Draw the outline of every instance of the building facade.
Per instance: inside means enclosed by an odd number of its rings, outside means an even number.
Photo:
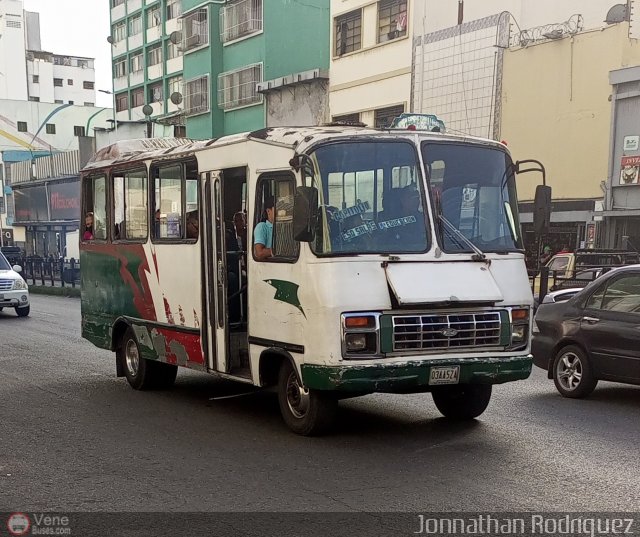
[[[202,139],[256,129],[291,119],[307,122],[326,119],[329,8],[323,0],[296,1],[272,0],[267,9],[262,0],[230,0],[226,2],[189,0],[110,0],[114,81],[114,99],[117,119],[138,120],[148,117],[155,121],[170,121],[185,124],[187,137]],[[297,111],[298,115],[288,116],[287,112]],[[302,42],[306,46],[291,46]]]
[[[94,58],[61,55],[42,50],[40,35],[40,18],[38,13],[25,11],[22,0],[0,0],[0,78],[0,99],[19,100],[94,107],[96,102]]]

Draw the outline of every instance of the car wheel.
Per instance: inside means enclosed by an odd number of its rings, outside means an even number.
[[[436,387],[432,389],[432,396],[435,404],[438,409],[445,417],[458,420],[468,420],[473,419],[481,415],[487,408],[491,398],[492,390],[492,385],[478,384],[446,386]]]
[[[17,307],[15,308],[16,314],[20,317],[25,317],[29,316],[30,312],[30,306],[25,306],[27,307]]]
[[[335,420],[338,404],[337,398],[332,393],[304,388],[295,369],[288,360],[283,360],[279,373],[278,382],[278,400],[283,419],[288,427],[295,433],[306,436],[318,435],[327,432],[332,426]]]
[[[143,358],[141,354],[135,333],[130,327],[125,333],[122,339],[118,352],[125,375],[131,387],[137,390],[169,389],[174,383],[177,375],[177,366]]]
[[[595,377],[590,363],[586,354],[581,348],[574,345],[570,345],[561,349],[556,356],[553,366],[553,377],[556,388],[564,397],[575,398],[582,398],[587,396],[592,393],[596,386],[598,381]]]

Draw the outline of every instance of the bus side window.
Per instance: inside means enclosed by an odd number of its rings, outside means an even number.
[[[254,239],[258,230],[262,240],[267,239],[266,247],[272,249],[274,260],[282,260],[295,261],[299,253],[299,243],[293,239],[293,204],[295,189],[295,183],[292,175],[284,174],[277,175],[269,174],[260,178],[258,182],[254,228]],[[269,223],[267,216],[267,207],[270,203],[274,205],[274,213],[273,222]],[[264,237],[265,233],[271,237]]]
[[[114,211],[114,231],[113,240],[146,240],[148,234],[147,209],[147,176],[145,169],[124,172],[113,175]]]
[[[100,240],[107,240],[107,188],[106,175],[98,176],[87,178],[84,183],[84,218],[81,224],[81,235],[83,241]]]

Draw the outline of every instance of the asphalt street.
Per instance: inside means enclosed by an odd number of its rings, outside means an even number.
[[[429,395],[374,395],[342,402],[339,423],[334,434],[319,438],[301,438],[289,432],[281,420],[275,395],[261,392],[214,401],[209,399],[246,391],[243,387],[199,373],[181,371],[174,389],[166,392],[136,392],[122,379],[116,378],[113,354],[96,348],[80,337],[80,300],[33,295],[31,317],[20,320],[11,309],[0,312],[0,510],[123,511],[509,511],[528,510],[579,511],[635,511],[640,507],[639,422],[640,388],[602,382],[589,400],[576,401],[561,398],[543,372],[536,369],[529,380],[497,387],[488,410],[475,423],[453,424],[440,417]]]

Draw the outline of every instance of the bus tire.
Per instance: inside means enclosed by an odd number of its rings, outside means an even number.
[[[447,418],[458,420],[470,420],[478,417],[485,411],[490,401],[492,392],[492,385],[478,384],[461,384],[463,385],[441,386],[433,388],[432,395],[435,404],[439,411]]]
[[[118,350],[122,366],[127,380],[131,387],[137,390],[153,390],[168,389],[174,384],[177,374],[177,366],[143,358],[140,352],[138,343],[135,334],[131,328],[128,328],[123,335],[122,342]]]
[[[327,432],[334,424],[338,406],[338,400],[332,393],[323,391],[307,389],[303,387],[296,371],[289,360],[283,360],[280,367],[278,379],[278,398],[282,417],[289,429],[298,434],[305,436],[319,435]]]

